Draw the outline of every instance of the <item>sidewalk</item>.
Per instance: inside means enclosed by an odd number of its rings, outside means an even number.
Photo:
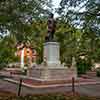
[[[22,80],[22,85],[27,87],[34,88],[42,88],[55,87],[68,86],[72,86],[72,80],[56,80],[52,81],[48,80],[49,81],[44,80],[31,77],[20,75],[15,75],[8,73],[0,72],[1,76],[3,76],[1,75],[5,76],[4,80],[7,81],[17,84],[19,84],[21,78]],[[100,80],[98,80],[94,78],[79,78],[75,79],[75,86],[85,85],[100,84]]]
[[[23,79],[22,84],[24,86],[32,88],[44,88],[57,87],[67,86],[71,87],[72,85],[71,79],[70,82],[63,83],[59,84],[58,83],[52,84],[34,84],[34,80],[33,79],[33,83],[31,79],[29,80],[27,80]],[[88,80],[84,79],[79,79],[76,83],[75,81],[75,86],[87,85],[100,84],[100,81],[97,81],[89,79]],[[12,83],[19,84],[20,80],[19,78],[19,80],[17,79],[4,78],[4,80]],[[30,83],[30,81],[31,81],[31,82]]]

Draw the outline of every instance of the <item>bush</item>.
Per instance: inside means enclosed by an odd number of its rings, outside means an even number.
[[[1,63],[0,66],[0,70],[1,70],[8,65],[5,63]]]
[[[96,69],[96,76],[99,77],[100,77],[100,68]]]
[[[88,60],[82,59],[78,59],[77,64],[77,69],[78,75],[84,74],[89,70],[90,70],[92,65],[90,61]]]
[[[82,63],[77,63],[77,69],[78,75],[85,74],[86,72],[86,67],[85,63],[81,62]]]

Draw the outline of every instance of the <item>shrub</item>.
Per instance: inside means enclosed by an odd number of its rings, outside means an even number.
[[[84,74],[89,70],[90,70],[92,65],[90,61],[88,60],[82,59],[78,59],[77,64],[77,69],[78,75]]]
[[[1,70],[8,65],[5,63],[0,63],[0,70]]]
[[[96,69],[96,76],[99,77],[100,77],[100,68]]]

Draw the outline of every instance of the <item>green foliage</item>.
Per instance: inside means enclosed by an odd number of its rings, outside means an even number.
[[[5,34],[7,30],[8,31],[12,34],[16,35],[16,36],[18,40],[22,40],[25,39],[26,34],[28,34],[32,33],[32,31],[30,27],[31,27],[32,21],[37,20],[43,17],[46,17],[48,12],[48,10],[43,8],[45,7],[43,6],[45,6],[49,7],[47,6],[51,3],[49,2],[48,4],[48,1],[44,0],[37,0],[39,1],[35,0],[4,0],[0,1],[0,31],[3,35],[4,32]]]
[[[90,71],[92,66],[91,59],[89,59],[89,58],[85,56],[85,58],[84,59],[78,58],[77,61],[77,69],[78,75],[85,74],[89,69]]]
[[[99,61],[100,59],[100,39],[98,33],[100,33],[100,29],[98,26],[100,23],[100,13],[99,15],[100,7],[100,3],[98,3],[94,0],[61,0],[60,7],[57,11],[58,11],[59,16],[57,19],[57,25],[56,29],[55,38],[60,44],[60,46],[61,62],[65,62],[69,65],[71,65],[73,56],[77,58],[78,60],[80,54],[83,53],[88,56],[90,62],[93,58],[94,61]],[[52,4],[52,0],[37,0],[39,1],[33,0],[4,0],[0,1],[0,30],[2,34],[9,32],[10,36],[14,36],[12,38],[4,37],[1,34],[0,39],[0,50],[1,48],[0,55],[0,63],[8,63],[15,61],[19,61],[17,60],[19,59],[14,56],[15,50],[16,52],[15,47],[14,47],[17,41],[21,41],[30,42],[31,46],[37,50],[38,54],[38,63],[41,63],[43,59],[43,45],[47,31],[47,15],[50,10],[52,10],[53,5]],[[83,65],[86,63],[81,62],[79,63],[77,59],[77,61],[79,64],[79,66],[85,66],[85,68],[89,64]],[[82,11],[80,10],[84,8],[86,9],[81,12]],[[44,7],[45,5],[47,8],[46,10]],[[75,27],[77,26],[81,26],[79,28]],[[84,73],[86,68],[85,69],[84,67]],[[81,70],[80,67],[79,70]]]
[[[99,61],[99,55],[97,55],[99,52],[99,45],[100,39],[99,41],[100,26],[99,28],[100,22],[100,13],[99,15],[100,7],[100,1],[98,0],[61,0],[60,7],[58,9],[58,15],[59,13],[60,17],[64,17],[65,21],[70,21],[70,25],[74,25],[76,27],[78,26],[80,30],[79,34],[76,35],[80,37],[76,37],[78,38],[76,39],[80,41],[77,41],[78,49],[75,51],[78,53],[84,52],[92,58],[96,60],[98,59]]]
[[[67,21],[63,18],[58,18],[57,21],[57,25],[56,30],[55,37],[58,42],[60,42],[60,49],[61,53],[60,51],[61,57],[61,62],[65,62],[71,64],[71,57],[76,55],[77,43],[77,36],[78,30],[76,29],[72,26],[71,26],[70,22],[65,22]]]
[[[6,67],[6,64],[13,62],[18,61],[18,59],[19,58],[15,57],[14,53],[15,55],[15,42],[14,38],[10,37],[11,36],[6,36],[5,38],[0,41],[0,67]]]
[[[61,0],[60,7],[58,8],[58,12],[62,17],[62,15],[66,17],[65,18],[72,21],[75,26],[78,26],[76,25],[83,27],[83,29],[88,28],[92,29],[92,31],[93,31],[98,34],[99,34],[100,30],[99,26],[100,22],[100,15],[99,10],[100,12],[100,1],[98,0]]]
[[[96,71],[96,76],[99,77],[100,77],[100,68],[97,68]]]

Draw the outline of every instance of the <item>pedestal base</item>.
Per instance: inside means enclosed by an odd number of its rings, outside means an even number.
[[[57,42],[48,42],[44,43],[44,52],[43,57],[45,58],[43,66],[42,64],[36,67],[33,67],[33,69],[31,71],[30,77],[36,78],[44,81],[48,81],[51,80],[49,81],[58,80],[68,80],[72,79],[72,77],[76,78],[77,77],[77,73],[76,68],[68,69],[70,68],[64,67],[64,66],[60,64],[60,44]]]
[[[63,80],[61,79],[65,80],[69,80],[73,78],[72,77],[76,78],[77,77],[77,73],[76,69],[70,69],[66,67],[61,66],[57,67],[52,67],[54,66],[50,67],[46,66],[40,66],[42,67],[37,67],[32,69],[31,72],[30,77],[31,77],[43,80]]]

